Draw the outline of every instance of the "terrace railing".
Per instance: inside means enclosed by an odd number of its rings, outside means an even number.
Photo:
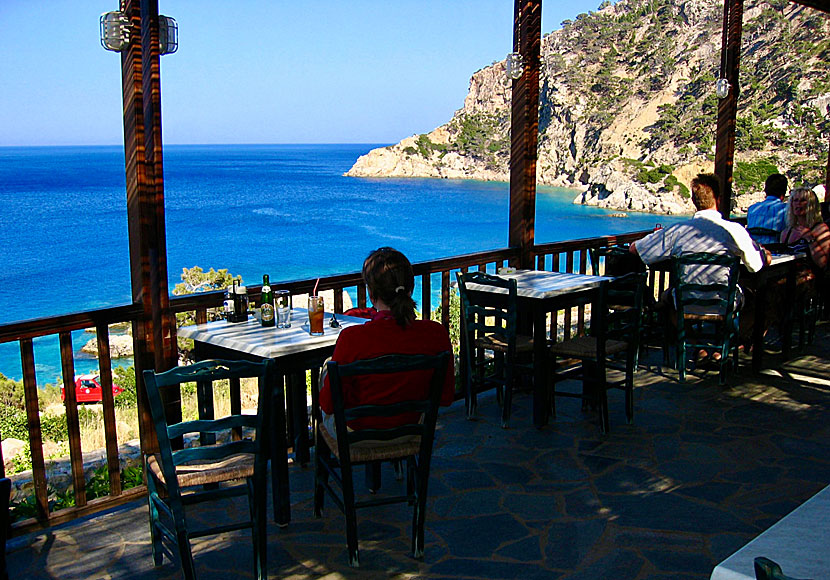
[[[0,343],[19,342],[32,466],[32,477],[36,517],[13,523],[12,534],[19,534],[34,528],[49,526],[129,501],[146,493],[146,487],[140,486],[127,490],[122,489],[114,400],[112,393],[112,368],[109,347],[109,325],[137,321],[143,312],[139,305],[128,305],[0,325]],[[74,388],[65,389],[65,415],[68,432],[72,487],[74,492],[74,506],[57,510],[50,510],[49,491],[39,411],[33,338],[57,335],[59,340],[63,385],[74,385],[75,366],[71,332],[95,328],[97,336],[107,467],[109,474],[109,495],[87,501],[87,484],[83,461],[77,402]],[[454,272],[474,270],[494,272],[505,266],[517,266],[518,250],[500,249],[422,262],[415,264],[416,285],[420,286],[421,317],[429,318],[435,311],[452,336],[458,336],[458,316],[453,314]],[[541,244],[534,248],[533,257],[537,269],[551,271],[592,273],[587,250],[632,241],[648,233],[642,231],[623,235]],[[344,312],[344,292],[353,298],[356,306],[365,307],[367,303],[367,290],[358,272],[320,278],[318,290],[334,290],[334,312]],[[210,309],[221,309],[224,298],[223,293],[218,291],[171,297],[170,306],[174,313],[192,313],[197,323],[207,322]],[[584,331],[585,313],[584,306],[552,315],[561,331],[550,333],[555,341],[558,334],[566,337]],[[316,279],[274,282],[296,295],[313,291]],[[254,301],[259,301],[259,287],[248,287]],[[292,426],[295,422],[289,416],[287,438],[293,442]],[[239,405],[239,391],[231,393],[232,404]]]

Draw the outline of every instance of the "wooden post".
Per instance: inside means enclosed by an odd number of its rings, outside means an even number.
[[[740,91],[739,80],[739,72],[742,26],[743,0],[725,0],[724,9],[722,53],[720,77],[728,80],[731,87],[727,97],[719,101],[716,138],[715,173],[720,178],[721,196],[720,211],[724,218],[728,219],[731,213],[732,199],[732,183],[735,147],[735,135],[738,100]]]
[[[143,316],[133,323],[134,353],[139,409],[139,425],[143,452],[153,452],[157,446],[142,376],[144,369],[166,370],[178,364],[175,334],[175,317],[170,313],[167,280],[166,247],[162,169],[159,53],[158,42],[158,0],[123,0],[123,10],[131,22],[131,40],[128,48],[121,53],[127,202],[131,278],[133,302],[142,304]],[[173,394],[164,401],[169,420],[174,421],[181,417],[178,394]]]
[[[523,268],[532,268],[535,230],[536,171],[538,134],[539,87],[542,0],[514,0],[514,51],[523,54],[524,70],[521,78],[513,82],[512,93],[511,124],[509,238],[509,246],[520,250],[518,267]]]

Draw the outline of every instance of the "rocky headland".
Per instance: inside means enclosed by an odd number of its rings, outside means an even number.
[[[596,11],[581,15],[543,37],[540,84],[539,139],[537,171],[539,184],[579,189],[573,202],[620,210],[673,214],[693,212],[687,187],[695,173],[713,171],[717,100],[714,88],[719,69],[723,2],[719,0],[621,0],[615,4],[603,2]],[[785,0],[747,0],[744,5],[743,44],[734,183],[738,213],[760,198],[764,178],[775,170],[786,174],[794,185],[822,183],[826,161],[827,125],[830,103],[830,43],[822,40],[830,31],[828,15]],[[425,134],[414,135],[360,157],[346,175],[358,177],[422,177],[508,181],[509,123],[511,91],[502,60],[473,73],[464,104],[447,123]]]

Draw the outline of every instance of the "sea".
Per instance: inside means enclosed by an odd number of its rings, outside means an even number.
[[[471,180],[403,178],[356,178],[343,176],[360,155],[384,144],[307,145],[169,145],[164,147],[164,177],[169,285],[171,292],[186,267],[225,268],[248,284],[258,285],[266,272],[274,282],[358,271],[369,250],[389,245],[404,252],[413,262],[507,247],[509,184]],[[0,147],[0,324],[131,302],[123,147],[117,146]],[[614,211],[572,204],[577,190],[540,186],[537,195],[535,240],[539,243],[622,233],[671,223],[681,218],[627,212],[627,218],[613,217]],[[60,358],[57,336],[34,340],[38,385],[60,382]],[[0,344],[0,373],[18,381],[21,377],[19,344]],[[79,352],[92,334],[73,332],[76,373],[96,371],[97,360]],[[115,359],[114,365],[130,365],[130,359]]]

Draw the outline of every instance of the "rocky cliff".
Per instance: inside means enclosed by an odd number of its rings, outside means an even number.
[[[596,12],[581,15],[543,38],[540,88],[538,182],[583,190],[574,203],[656,213],[680,213],[692,210],[687,185],[696,173],[713,169],[717,100],[714,89],[720,58],[722,0],[621,0],[615,4],[605,1]],[[787,174],[792,182],[813,184],[823,181],[830,111],[830,19],[826,14],[783,0],[746,0],[745,5],[734,188],[739,195],[738,211],[757,198],[765,176],[776,170]],[[426,134],[411,136],[392,146],[377,149],[359,158],[346,176],[427,177],[508,180],[510,88],[505,81],[503,61],[474,72],[464,104],[449,122]]]

